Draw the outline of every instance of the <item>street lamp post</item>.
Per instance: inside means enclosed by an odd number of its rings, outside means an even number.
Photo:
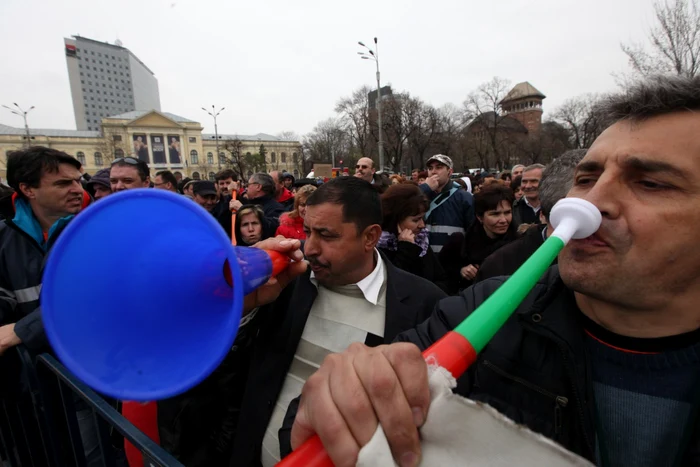
[[[24,122],[26,143],[24,144],[28,147],[30,146],[30,142],[31,138],[27,120],[27,114],[36,107],[32,106],[26,111],[21,108],[16,102],[12,104],[18,109],[16,110],[5,105],[1,106],[9,110],[14,114],[19,116],[23,118]]]
[[[212,117],[214,121],[215,131],[216,155],[218,162],[219,170],[221,167],[221,159],[219,151],[219,142],[218,133],[217,118],[220,113],[226,108],[224,107],[217,111],[216,110],[214,105],[212,105],[212,112],[208,111],[206,108],[202,107],[202,111],[203,110],[208,113]]]
[[[375,36],[374,41],[375,46],[374,50],[367,46],[362,41],[358,42],[359,45],[367,49],[369,56],[364,52],[358,52],[362,59],[373,60],[376,64],[377,95],[376,106],[377,110],[378,132],[378,146],[380,170],[384,171],[384,157],[382,129],[381,94],[380,75],[378,51],[378,42]]]

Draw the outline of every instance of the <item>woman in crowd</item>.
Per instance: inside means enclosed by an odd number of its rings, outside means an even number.
[[[264,239],[262,229],[264,213],[261,207],[257,205],[243,205],[238,211],[236,216],[235,227],[236,241],[238,246],[250,246]]]
[[[523,194],[523,192],[521,186],[522,176],[518,176],[514,178],[513,178],[511,182],[510,187],[512,190],[514,194],[515,200],[518,201],[522,198]]]
[[[512,176],[510,171],[505,171],[501,173],[499,178],[503,181],[506,187],[510,187],[511,185],[512,180]]]
[[[500,183],[490,183],[482,186],[481,190],[474,197],[474,208],[476,219],[466,234],[456,233],[452,235],[441,251],[439,258],[448,276],[448,293],[455,294],[472,284],[479,267],[486,257],[498,249],[517,238],[516,231],[512,222],[512,208],[514,197],[512,190]]]
[[[308,198],[317,188],[312,185],[305,185],[298,189],[295,195],[294,208],[291,212],[282,214],[279,220],[280,224],[276,231],[276,235],[281,235],[287,238],[302,240],[306,240],[306,234],[304,233],[303,224],[306,211],[306,202]]]
[[[390,176],[390,185],[393,185],[403,183],[405,182],[405,178],[400,175],[396,174],[394,174]]]
[[[394,266],[429,280],[445,290],[447,286],[447,277],[436,256],[429,246],[428,235],[424,222],[424,216],[429,206],[429,202],[419,187],[412,183],[403,183],[390,186],[381,196],[383,216],[382,233],[377,248],[391,261]]]
[[[425,181],[428,177],[428,173],[427,171],[423,171],[418,174],[418,180],[417,182],[419,185],[425,182]]]

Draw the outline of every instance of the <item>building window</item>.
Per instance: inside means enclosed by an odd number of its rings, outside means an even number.
[[[217,175],[213,172],[209,172],[208,179],[211,181],[215,181],[215,175]]]
[[[101,166],[103,165],[103,161],[102,154],[99,152],[95,152],[94,155],[95,165],[97,166]]]
[[[124,157],[124,152],[122,149],[118,148],[114,151],[115,158],[120,158]]]
[[[189,143],[196,143],[196,137],[189,137]]]
[[[270,155],[270,160],[272,163],[276,163],[276,155],[273,151]]]
[[[247,173],[248,180],[249,179],[250,179],[251,176],[252,178],[253,172],[249,170]]]
[[[298,160],[298,156],[296,152],[292,154],[292,159],[295,164]]]
[[[190,163],[193,165],[197,165],[199,164],[198,159],[198,152],[195,150],[191,150],[190,155]]]
[[[299,171],[296,169],[294,169],[293,174],[295,178],[299,178]]]
[[[192,179],[195,180],[200,180],[200,176],[199,172],[193,172],[192,175]]]
[[[76,155],[77,159],[83,166],[86,164],[85,155],[83,152],[78,152]],[[88,129],[90,129],[89,127]]]
[[[120,135],[113,135],[113,141],[122,141],[122,136]]]
[[[246,152],[246,156],[251,156],[251,153],[250,152]]]
[[[208,154],[207,152],[207,164],[212,165],[214,164],[213,153],[209,152]]]
[[[286,154],[285,152],[281,152],[281,156],[280,154],[281,159],[281,163],[286,163]]]
[[[225,163],[225,153],[223,152],[219,152],[218,159],[219,164]]]

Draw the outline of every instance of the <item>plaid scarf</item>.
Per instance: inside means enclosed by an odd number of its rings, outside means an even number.
[[[398,239],[396,235],[386,231],[382,231],[377,247],[392,251],[396,251],[398,248]],[[422,229],[415,237],[415,244],[422,248],[419,257],[423,257],[427,252],[429,246],[428,233],[427,229]]]

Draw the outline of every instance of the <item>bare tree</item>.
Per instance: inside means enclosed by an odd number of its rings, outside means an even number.
[[[463,104],[465,121],[469,122],[467,129],[467,138],[473,140],[466,143],[466,148],[476,152],[476,157],[483,168],[488,169],[492,167],[502,168],[509,163],[510,157],[507,153],[511,152],[508,147],[512,142],[512,132],[519,130],[513,125],[509,125],[512,119],[503,114],[500,103],[510,90],[510,81],[495,76],[492,80],[479,86],[476,91],[470,93]]]
[[[369,110],[369,94],[372,89],[368,86],[363,86],[355,90],[349,97],[341,98],[336,105],[335,110],[340,115],[340,123],[348,133],[351,138],[352,145],[356,150],[358,157],[371,157],[375,155],[377,151],[376,139],[371,130],[371,122]]]
[[[99,152],[102,156],[103,166],[109,167],[114,160],[121,157],[129,156],[132,154],[133,150],[132,142],[127,141],[128,135],[125,131],[103,128],[102,131],[102,137],[97,139],[95,146],[95,152]]]
[[[319,123],[312,131],[303,138],[305,153],[311,161],[327,163],[337,162],[348,154],[349,142],[349,138],[343,126],[337,119],[330,118]]]
[[[299,136],[296,132],[287,130],[289,131],[284,131],[277,134],[277,137],[285,141],[300,141],[300,137]]]
[[[700,71],[700,0],[672,0],[668,2],[656,2],[654,7],[657,23],[649,32],[650,47],[646,47],[639,43],[621,44],[622,50],[627,56],[633,73],[618,77],[623,84],[636,77],[667,73],[691,77],[697,75]]]
[[[246,172],[246,163],[243,148],[243,143],[240,139],[236,138],[235,139],[225,140],[223,141],[224,145],[220,149],[224,154],[222,161],[226,167],[230,167],[242,177],[244,177]]]
[[[415,98],[418,107],[414,115],[413,128],[407,139],[408,149],[410,153],[412,163],[410,169],[417,167],[424,167],[427,153],[430,147],[435,146],[441,130],[442,121],[442,117],[439,111],[430,105],[426,104]]]
[[[567,100],[558,108],[552,114],[553,119],[569,131],[570,139],[570,146],[577,149],[582,148],[588,148],[605,128],[603,120],[595,108],[602,98],[599,94],[585,94]]]

